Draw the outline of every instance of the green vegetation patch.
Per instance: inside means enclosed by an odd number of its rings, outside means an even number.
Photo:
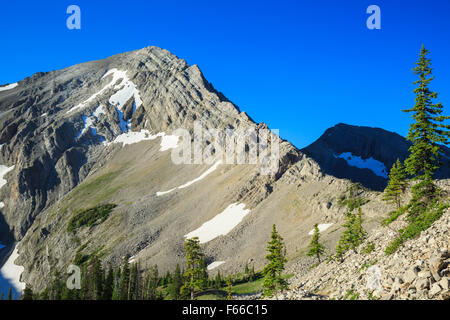
[[[73,232],[77,229],[84,226],[92,227],[93,226],[99,224],[103,222],[107,219],[109,215],[116,206],[116,204],[104,204],[91,208],[78,211],[71,219],[68,224],[67,229],[68,232]]]

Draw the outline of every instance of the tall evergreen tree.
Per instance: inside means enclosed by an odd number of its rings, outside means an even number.
[[[122,274],[121,272],[120,283],[120,291],[119,289],[120,295],[119,294],[120,300],[126,300],[128,299],[129,289],[130,271],[129,264],[129,260],[127,256],[125,256],[123,261]]]
[[[106,276],[105,277],[105,281],[103,293],[103,300],[112,300],[113,296],[114,286],[114,270],[111,264],[109,264]]]
[[[185,282],[181,289],[183,291],[190,294],[191,301],[194,297],[195,291],[203,289],[206,270],[205,255],[201,250],[200,243],[198,237],[194,237],[186,240],[185,243],[186,261]]]
[[[274,223],[271,235],[271,239],[268,243],[267,251],[270,253],[266,257],[268,264],[264,267],[263,272],[264,277],[263,288],[264,289],[263,294],[266,297],[272,297],[276,290],[281,289],[285,289],[287,286],[287,281],[281,276],[284,270],[284,266],[286,261],[283,240],[277,231]]]
[[[416,95],[414,107],[403,111],[410,113],[414,121],[410,126],[407,139],[413,143],[409,150],[410,154],[405,162],[406,170],[413,178],[420,181],[412,187],[412,200],[413,208],[419,208],[411,214],[416,215],[424,208],[429,201],[435,198],[436,192],[436,187],[433,181],[433,176],[440,164],[439,159],[442,145],[448,144],[450,135],[450,125],[445,125],[444,121],[450,119],[450,116],[442,116],[443,106],[441,103],[434,103],[433,100],[437,98],[438,93],[434,92],[429,89],[429,84],[434,78],[432,74],[431,61],[427,56],[429,52],[423,45],[420,52],[419,58],[413,71],[420,78],[413,83],[417,86],[414,92]]]
[[[320,260],[320,256],[324,254],[325,250],[325,247],[319,242],[320,234],[318,226],[318,224],[314,224],[314,231],[312,239],[310,245],[309,244],[309,249],[307,253],[307,256],[316,256],[318,260],[319,264],[321,262]]]
[[[388,184],[385,189],[384,192],[383,200],[387,201],[388,203],[392,203],[396,204],[398,210],[401,206],[401,200],[402,196],[405,191],[408,184],[407,181],[407,175],[403,163],[398,159],[393,165],[390,171]]]
[[[234,299],[232,297],[232,290],[231,288],[232,284],[231,280],[231,276],[229,275],[227,278],[227,298],[225,299],[230,300]]]
[[[12,288],[10,285],[8,293],[7,300],[12,300]]]
[[[358,213],[356,214],[352,213],[352,210],[347,212],[345,221],[343,225],[345,229],[338,242],[336,249],[336,256],[341,262],[344,253],[348,250],[353,249],[356,253],[356,248],[363,242],[367,235],[367,234],[362,225],[363,219],[362,217],[363,215],[361,208],[362,207],[358,207]]]
[[[182,287],[183,283],[183,279],[182,272],[181,272],[179,264],[177,264],[173,275],[173,279],[171,284],[169,288],[169,292],[171,299],[176,300],[180,299],[180,288]]]
[[[102,267],[100,259],[99,260],[97,256],[93,256],[91,260],[91,268],[93,283],[93,299],[98,300],[102,300],[103,298],[104,273],[104,271]]]

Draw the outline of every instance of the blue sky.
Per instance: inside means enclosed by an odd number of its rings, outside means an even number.
[[[2,1],[0,5],[0,28],[2,32],[0,56],[0,83],[16,82],[36,72],[60,69],[78,63],[105,58],[115,54],[154,45],[167,49],[190,64],[198,64],[210,82],[256,121],[265,122],[272,128],[279,129],[282,137],[289,140],[299,147],[304,147],[319,137],[325,129],[340,122],[357,125],[380,127],[406,135],[410,121],[409,115],[399,111],[414,105],[413,84],[415,77],[411,71],[422,43],[430,50],[436,79],[431,88],[441,93],[439,98],[449,115],[450,106],[450,26],[448,19],[450,12],[450,0],[431,0],[425,1],[337,0],[249,1],[245,0],[165,1],[142,0],[112,1],[57,0],[52,1]],[[67,30],[66,25],[66,7],[76,3],[81,9],[81,30]],[[366,8],[373,3],[381,8],[381,30],[369,30],[366,26]]]

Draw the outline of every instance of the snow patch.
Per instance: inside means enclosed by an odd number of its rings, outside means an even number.
[[[334,224],[332,223],[328,223],[326,224],[318,224],[319,233],[320,233],[326,230]],[[314,233],[314,229],[313,229],[307,234],[309,235],[313,235]]]
[[[208,271],[220,266],[221,265],[225,263],[225,261],[215,261],[213,262],[207,266],[207,269]]]
[[[106,91],[114,86],[113,89],[118,90],[110,97],[109,101],[114,105],[118,105],[120,110],[126,102],[133,96],[134,96],[137,108],[142,104],[142,101],[138,90],[136,86],[133,82],[129,80],[128,76],[126,75],[126,71],[122,71],[114,68],[105,73],[105,75],[101,79],[105,78],[111,74],[114,75],[112,79],[106,86],[83,102],[75,106],[68,111],[67,110],[67,114],[79,109],[81,109],[85,107],[91,102]],[[119,79],[121,81],[118,83]]]
[[[0,201],[0,209],[4,208],[5,206],[4,202]]]
[[[93,125],[94,120],[92,117],[82,116],[82,119],[84,123],[84,127],[83,128],[80,132],[76,138],[75,136],[75,141],[76,141],[86,132],[90,129],[93,135],[95,136],[97,133],[97,132]]]
[[[162,135],[162,140],[160,146],[161,146],[160,151],[165,151],[167,150],[176,148],[178,145],[178,143],[179,137],[174,135],[164,135],[163,137]]]
[[[10,90],[18,86],[18,83],[14,83],[1,87],[0,88],[0,92],[3,91]]]
[[[152,135],[149,131],[145,129],[141,129],[141,131],[137,132],[132,131],[126,132],[118,136],[111,142],[107,143],[106,142],[103,144],[110,145],[116,143],[122,143],[122,147],[132,144],[142,142],[140,141],[152,140],[156,139],[156,138],[164,135],[164,133],[159,133],[155,135]]]
[[[176,189],[182,189],[187,187],[203,179],[208,175],[215,171],[220,164],[222,164],[222,160],[219,160],[203,173],[198,177],[182,185],[175,188],[171,189],[167,191],[159,192],[156,193],[157,196],[160,196],[171,192],[175,190]]]
[[[9,172],[14,169],[14,165],[10,167],[8,167],[4,165],[0,165],[0,188],[1,188],[8,182],[6,181],[8,180],[4,179],[4,175],[5,175]]]
[[[213,218],[205,223],[197,229],[185,235],[186,238],[198,237],[201,244],[214,239],[219,236],[227,234],[242,221],[244,217],[250,213],[250,209],[245,209],[245,203],[233,203],[227,207],[224,211],[217,215]]]
[[[335,158],[341,158],[345,160],[351,166],[363,169],[368,168],[377,175],[384,178],[388,178],[388,174],[385,165],[381,162],[372,158],[364,159],[363,160],[360,156],[356,156],[349,152],[345,152],[338,155],[333,154]]]
[[[25,283],[20,281],[20,277],[24,270],[24,267],[14,264],[14,262],[19,256],[18,251],[17,244],[12,253],[7,260],[0,270],[0,294],[3,292],[6,298],[10,286],[12,287],[15,299],[19,298],[25,288]]]
[[[101,114],[106,114],[104,109],[103,105],[99,105],[94,111],[92,114],[92,116],[96,117],[98,119]]]

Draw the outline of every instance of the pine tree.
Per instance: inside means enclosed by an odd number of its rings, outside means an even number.
[[[112,300],[113,296],[114,286],[114,270],[111,264],[109,264],[106,277],[105,276],[105,281],[103,295],[103,300]]]
[[[185,279],[185,282],[181,289],[184,293],[189,293],[191,300],[193,300],[195,291],[203,289],[204,282],[206,270],[206,265],[204,262],[204,255],[200,247],[200,243],[198,237],[194,237],[185,241],[186,263],[186,270],[184,275]]]
[[[176,300],[180,299],[180,288],[182,287],[183,283],[183,279],[182,272],[181,272],[179,264],[177,264],[173,275],[173,279],[171,284],[169,290],[170,297],[174,300]]]
[[[220,272],[219,270],[215,278],[214,286],[216,289],[220,289],[222,286],[222,281]]]
[[[12,288],[10,285],[8,293],[7,300],[12,300]]]
[[[265,257],[269,262],[263,269],[264,280],[263,285],[263,297],[272,297],[277,289],[285,289],[287,286],[287,282],[283,279],[282,274],[284,270],[284,265],[286,261],[284,249],[283,239],[278,233],[274,223],[272,231],[271,239],[268,243],[267,251],[270,253]]]
[[[307,256],[316,256],[318,260],[319,264],[321,261],[320,262],[320,257],[325,251],[325,247],[319,242],[320,234],[318,226],[318,224],[314,224],[314,232],[313,237],[309,246],[309,249],[307,253]]]
[[[137,282],[138,274],[138,270],[136,262],[131,265],[130,273],[129,290],[128,296],[128,300],[137,300],[137,292],[138,280]]]
[[[104,273],[101,263],[97,256],[93,256],[91,260],[91,268],[93,283],[93,299],[98,300],[102,300],[103,298]]]
[[[346,219],[343,225],[345,229],[341,237],[338,242],[336,249],[336,256],[341,262],[344,253],[348,250],[353,249],[356,253],[356,248],[363,242],[367,235],[366,231],[364,229],[362,224],[363,220],[361,207],[358,207],[358,212],[356,215],[349,210],[346,215]]]
[[[433,100],[437,98],[438,93],[434,92],[429,89],[429,84],[434,78],[432,75],[431,60],[427,58],[428,51],[422,46],[419,58],[413,71],[420,78],[413,83],[417,86],[414,92],[416,95],[414,107],[403,111],[411,113],[415,122],[411,124],[408,132],[407,139],[413,143],[409,150],[411,155],[405,160],[406,171],[415,179],[420,181],[412,187],[412,198],[411,203],[413,208],[412,215],[416,216],[425,209],[430,200],[435,198],[437,189],[433,181],[433,176],[440,164],[439,160],[442,145],[448,144],[448,139],[450,135],[450,125],[443,124],[444,121],[450,119],[450,116],[442,116],[443,106],[441,103],[433,103]]]
[[[23,294],[22,300],[33,300],[33,293],[32,289],[30,285],[26,284]]]
[[[398,158],[395,164],[394,163],[390,171],[388,184],[384,191],[383,200],[387,201],[388,203],[392,203],[396,204],[398,210],[401,206],[401,198],[406,189],[407,185],[408,185],[407,180],[407,176],[404,165],[402,163]]]
[[[227,279],[227,296],[226,300],[230,300],[234,299],[232,297],[232,292],[231,287],[232,285],[231,280],[231,276],[228,276]]]
[[[120,282],[120,295],[119,293],[120,300],[126,300],[128,299],[129,289],[129,283],[130,275],[129,262],[128,257],[125,256],[124,258]]]

